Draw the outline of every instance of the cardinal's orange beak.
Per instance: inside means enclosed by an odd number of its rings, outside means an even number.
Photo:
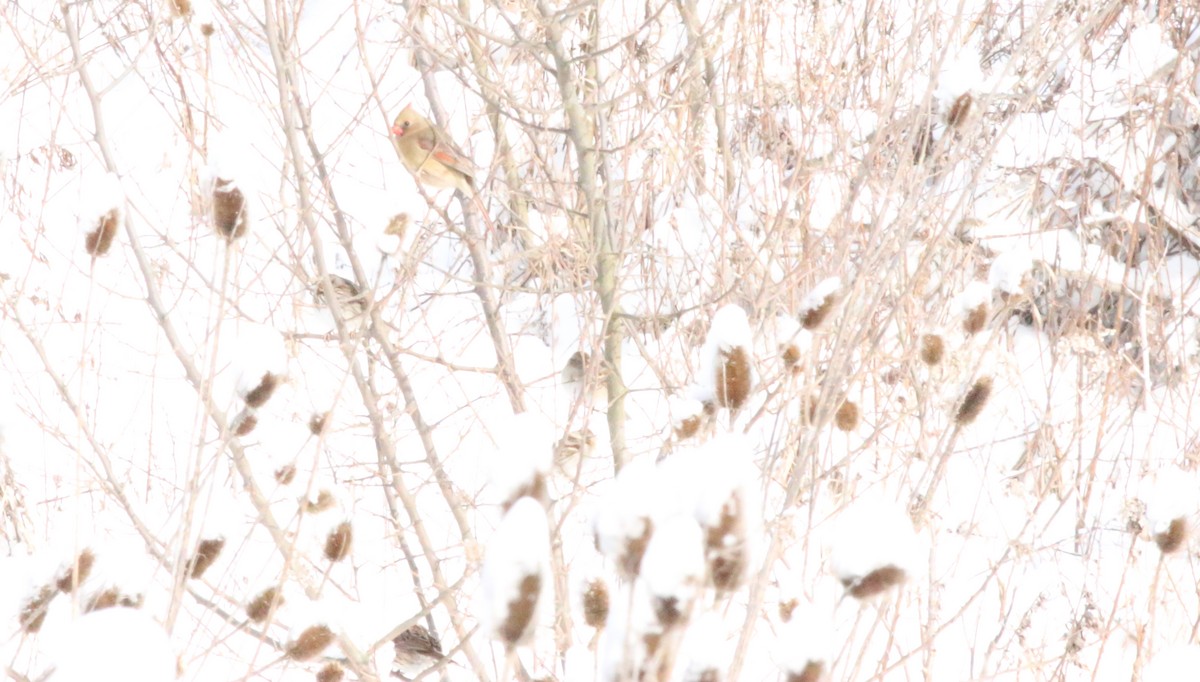
[[[393,125],[391,128],[391,133],[397,137],[402,137],[404,134],[404,130],[401,126],[397,125]]]

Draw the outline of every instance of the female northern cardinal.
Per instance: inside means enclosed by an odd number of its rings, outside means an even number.
[[[397,116],[391,128],[394,143],[404,165],[420,183],[438,188],[453,188],[463,192],[467,196],[474,195],[473,177],[475,172],[473,165],[446,135],[408,105]]]

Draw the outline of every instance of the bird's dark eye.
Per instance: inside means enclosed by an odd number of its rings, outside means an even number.
[[[410,126],[411,122],[409,121],[405,121],[401,124],[404,129],[406,129]]]

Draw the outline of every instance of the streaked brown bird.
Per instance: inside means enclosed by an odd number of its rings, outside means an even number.
[[[352,319],[361,316],[366,312],[367,302],[366,297],[355,283],[338,275],[330,274],[331,284],[337,300],[338,305],[346,319]],[[322,285],[318,280],[314,296],[317,302],[323,305],[328,305]]]
[[[395,660],[393,673],[406,678],[413,678],[445,658],[440,640],[421,624],[415,624],[393,639],[395,651]]]
[[[391,128],[392,140],[404,165],[421,184],[436,188],[451,188],[459,190],[468,196],[474,195],[474,178],[476,169],[465,154],[455,146],[446,133],[438,128],[408,105],[397,116]]]

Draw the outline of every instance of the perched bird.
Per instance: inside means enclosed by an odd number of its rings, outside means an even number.
[[[346,319],[356,318],[363,315],[366,311],[367,303],[366,297],[355,283],[338,275],[329,274],[330,279],[337,301],[338,305]],[[327,305],[324,290],[319,280],[316,284],[315,297],[318,303]]]
[[[422,625],[416,624],[404,631],[393,640],[395,651],[394,675],[406,678],[412,678],[427,670],[433,665],[445,658],[439,639]]]
[[[397,116],[391,128],[394,143],[404,165],[420,183],[437,188],[451,188],[459,190],[468,196],[474,195],[474,181],[475,169],[464,153],[457,148],[446,134],[408,105]]]

